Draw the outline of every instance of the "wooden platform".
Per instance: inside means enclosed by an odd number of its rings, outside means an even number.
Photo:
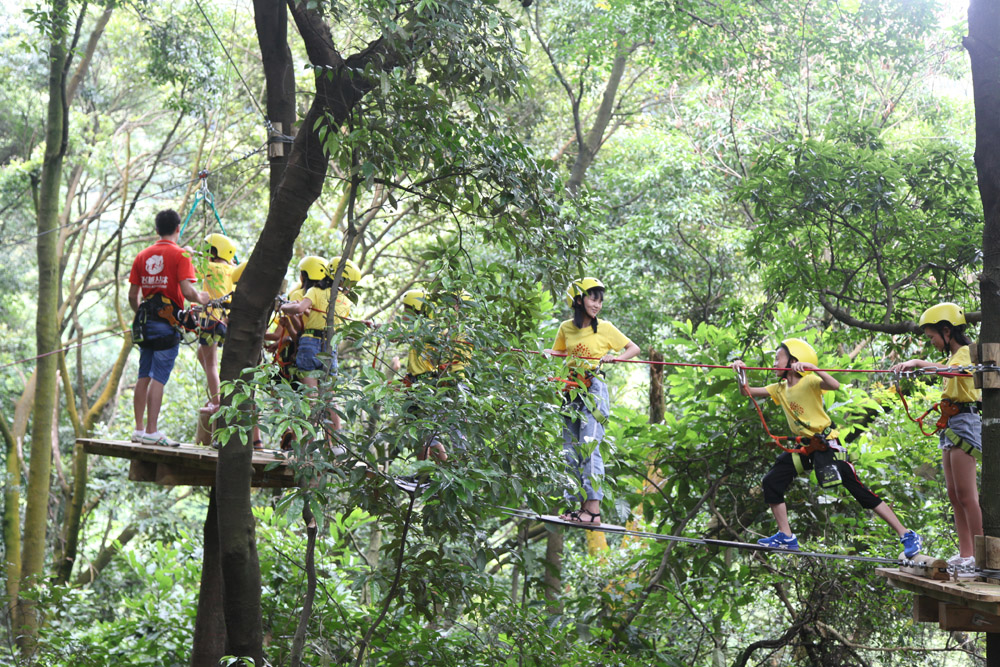
[[[974,580],[934,580],[892,568],[877,568],[875,573],[888,579],[893,586],[916,594],[913,606],[914,620],[920,622],[937,622],[942,629],[981,632],[1000,632],[1000,585]]]
[[[131,463],[128,479],[139,482],[151,482],[165,486],[185,485],[194,486],[213,486],[215,482],[218,452],[210,447],[183,443],[177,447],[163,447],[120,441],[89,439],[78,439],[77,443],[81,445],[87,453],[129,459]],[[253,472],[251,487],[282,488],[296,486],[293,473],[282,455],[272,450],[255,451],[252,458]]]

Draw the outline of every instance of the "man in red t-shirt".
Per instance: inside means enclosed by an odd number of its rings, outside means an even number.
[[[130,275],[129,303],[134,311],[138,311],[142,302],[159,294],[168,299],[176,310],[182,309],[185,299],[202,304],[209,302],[209,294],[194,287],[196,276],[190,255],[190,249],[178,247],[181,217],[173,210],[169,209],[158,213],[155,219],[156,230],[161,239],[139,253],[133,263]],[[133,400],[135,429],[131,437],[132,442],[163,446],[178,446],[178,442],[170,439],[158,430],[157,423],[165,386],[172,370],[178,353],[179,343],[174,327],[155,313],[155,308],[143,325],[139,373]]]

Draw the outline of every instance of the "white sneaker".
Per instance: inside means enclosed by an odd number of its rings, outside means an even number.
[[[130,438],[130,442],[138,444],[142,443],[145,432],[141,430],[134,430]]]

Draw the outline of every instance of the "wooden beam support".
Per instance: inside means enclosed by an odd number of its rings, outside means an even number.
[[[1000,632],[1000,616],[994,615],[963,606],[939,602],[938,621],[941,629],[951,631],[986,632],[995,633]]]
[[[970,353],[972,364],[978,364],[997,365],[1000,360],[1000,343],[976,343],[970,346]],[[992,371],[985,372],[976,372],[974,375],[974,384],[976,388],[995,389],[1000,388],[1000,372]]]
[[[931,597],[923,595],[915,595],[913,599],[913,620],[916,622],[938,622],[939,618],[939,601]]]

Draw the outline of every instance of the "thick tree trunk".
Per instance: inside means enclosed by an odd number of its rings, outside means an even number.
[[[254,0],[255,23],[265,76],[267,117],[276,131],[291,136],[295,118],[295,79],[291,54],[287,40],[287,6],[279,0]],[[192,658],[192,665],[208,665],[217,663],[224,653],[226,632],[225,598],[222,582],[219,517],[215,502],[216,492],[213,488],[213,502],[206,517],[205,536],[205,562],[200,589]],[[245,565],[240,582],[234,586],[256,586],[258,593],[251,601],[250,616],[257,630],[251,641],[262,643],[259,592],[260,584],[255,545],[246,545],[246,539],[253,541],[252,517],[249,513],[249,464],[251,451],[227,454],[227,482],[220,491],[226,494],[234,493],[241,498],[237,520],[252,527],[241,538],[237,535],[226,536],[236,558]],[[223,350],[221,378],[226,379],[236,378],[243,368],[253,367],[260,353],[259,346],[266,323],[268,308],[267,304],[255,304],[256,314],[232,315],[230,322],[230,339]],[[282,180],[292,147],[284,143],[280,157],[269,151],[270,171],[269,190],[272,201]],[[235,333],[231,328],[241,320],[247,323],[241,345],[234,345]],[[260,262],[251,265],[249,273],[256,269]],[[226,520],[233,518],[227,507]],[[248,275],[245,280],[247,284],[254,282]],[[241,358],[234,363],[230,360],[236,356]],[[245,492],[241,490],[245,482],[247,487]],[[219,471],[224,469],[220,460]]]
[[[970,56],[973,80],[976,124],[975,161],[985,220],[983,246],[984,267],[980,277],[982,320],[980,343],[1000,343],[1000,5],[992,0],[971,0],[969,11],[969,33],[964,42]],[[981,505],[983,510],[984,529],[985,535],[1000,536],[1000,457],[1000,389],[983,389],[983,444]],[[987,633],[987,665],[1000,667],[1000,633]]]
[[[199,597],[194,634],[191,667],[216,667],[220,662],[220,658],[226,654],[226,623],[222,609],[222,576],[219,544],[218,505],[214,488],[210,494],[209,505],[203,531],[203,543],[204,555]]]
[[[560,597],[562,592],[561,575],[561,565],[564,542],[563,529],[557,528],[548,533],[545,562],[546,567],[543,579],[544,593],[548,606],[549,613],[554,614],[560,613],[562,609]]]
[[[280,184],[272,196],[267,219],[233,298],[225,353],[222,359],[220,377],[231,381],[257,364],[269,312],[292,256],[294,242],[312,204],[322,192],[328,165],[327,155],[314,129],[318,123],[330,118],[336,124],[344,123],[353,107],[371,86],[351,77],[345,63],[333,49],[333,41],[328,28],[316,12],[299,7],[292,10],[311,62],[326,67],[316,79],[317,92],[294,143]],[[251,460],[252,451],[235,435],[220,450],[215,489],[218,506],[219,543],[223,579],[222,596],[229,653],[251,658],[262,665],[261,583],[250,498]],[[245,430],[252,426],[248,413],[241,420]]]
[[[266,84],[266,114],[276,131],[286,136],[292,136],[295,119],[295,79],[292,57],[287,39],[287,8],[284,2],[272,0],[254,0],[255,21]],[[278,139],[282,150],[269,152],[270,176],[269,191],[272,195],[278,190],[292,146]],[[272,143],[276,140],[272,135]]]
[[[58,218],[61,174],[66,145],[65,67],[67,60],[66,42],[68,21],[68,4],[66,0],[53,0],[49,56],[48,103],[46,123],[46,146],[37,200],[37,235],[38,283],[36,326],[36,352],[40,355],[57,351],[59,341],[58,318],[58,237],[54,232]],[[38,359],[35,404],[33,414],[30,462],[23,536],[22,566],[20,592],[30,591],[43,573],[50,481],[53,416],[58,390],[57,376],[58,358],[54,353]],[[22,597],[18,601],[15,617],[15,631],[19,636],[18,643],[24,653],[29,654],[33,651],[39,624],[37,610],[31,600]]]

